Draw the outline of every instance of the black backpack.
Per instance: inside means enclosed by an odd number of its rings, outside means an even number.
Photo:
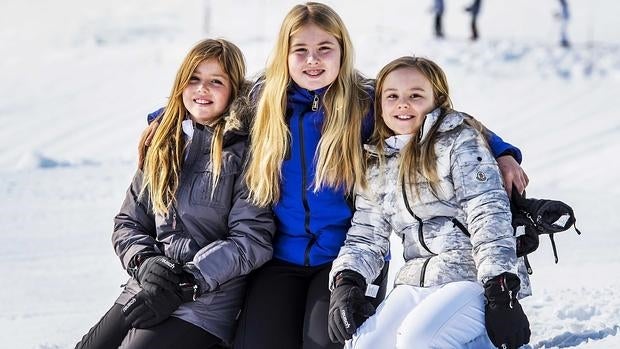
[[[558,262],[558,257],[557,250],[554,239],[554,234],[568,230],[571,226],[575,226],[575,231],[580,235],[581,233],[575,225],[576,219],[572,208],[563,202],[554,200],[549,200],[529,198],[525,198],[525,193],[522,195],[513,189],[511,201],[512,223],[516,235],[518,227],[524,227],[524,234],[517,237],[516,245],[517,257],[524,257],[524,261],[527,268],[528,274],[532,274],[532,269],[528,260],[527,256],[538,248],[540,235],[545,234],[549,236],[552,246],[556,265]]]

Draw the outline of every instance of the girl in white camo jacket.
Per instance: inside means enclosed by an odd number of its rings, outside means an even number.
[[[445,76],[441,68],[428,59],[406,56],[393,61],[383,68],[377,77],[375,129],[371,144],[365,146],[368,162],[367,187],[356,190],[355,203],[356,209],[345,243],[333,265],[330,275],[330,337],[338,339],[339,330],[345,337],[349,348],[456,348],[517,347],[529,341],[529,324],[516,299],[532,294],[522,261],[517,259],[508,197],[496,162],[486,144],[484,128],[468,115],[452,109]],[[393,230],[401,240],[405,263],[396,276],[395,287],[373,316],[364,322],[365,318],[373,312],[349,290],[355,285],[365,288],[380,272],[389,249],[389,235]],[[507,289],[505,276],[513,277],[517,285],[510,293],[508,311],[514,311],[513,294],[519,310],[517,325],[503,321],[515,313],[485,320],[485,310],[491,316],[486,299],[496,300],[484,291],[494,282],[498,282],[501,291]],[[506,333],[513,327],[523,329],[512,341]],[[342,284],[346,291],[337,293]]]

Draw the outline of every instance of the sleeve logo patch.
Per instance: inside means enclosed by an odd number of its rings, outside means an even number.
[[[478,171],[476,175],[476,180],[477,180],[481,182],[486,182],[487,180],[487,176],[484,172],[480,171]]]

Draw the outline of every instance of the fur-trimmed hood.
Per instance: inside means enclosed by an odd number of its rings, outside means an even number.
[[[251,81],[245,80],[239,94],[231,104],[227,113],[224,117],[225,126],[224,129],[225,135],[232,132],[238,135],[248,135],[250,131],[251,125],[254,119],[256,109],[255,106],[249,95],[252,85]]]

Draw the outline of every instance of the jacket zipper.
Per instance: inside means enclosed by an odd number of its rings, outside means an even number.
[[[407,210],[410,214],[418,223],[418,235],[419,241],[422,246],[426,251],[434,256],[436,254],[430,251],[424,240],[423,231],[423,222],[412,210],[409,204],[406,192],[405,184],[403,180],[402,185],[402,193],[404,202]]]
[[[173,206],[172,219],[172,229],[175,230],[176,230],[176,226],[177,222],[176,217],[177,216],[176,209],[175,210]]]
[[[315,94],[313,99],[312,106],[312,111],[316,111],[318,110],[320,98],[318,94]]]
[[[419,285],[420,287],[424,287],[425,275],[426,269],[428,264],[433,256],[429,256],[425,261],[421,269],[421,272]]]
[[[419,241],[422,246],[427,252],[432,255],[426,259],[421,269],[420,274],[420,287],[424,287],[425,275],[427,266],[431,258],[437,255],[431,251],[426,244],[424,240],[423,231],[423,223],[422,219],[415,215],[409,204],[406,191],[405,183],[403,179],[402,184],[402,193],[404,202],[407,210],[410,214],[418,223],[418,237]]]
[[[459,220],[454,217],[451,220],[453,223],[455,227],[459,228],[467,237],[471,237],[471,235],[465,227]]]
[[[316,241],[316,236],[310,231],[310,210],[308,202],[306,189],[307,185],[306,177],[307,167],[306,169],[305,155],[303,119],[303,113],[301,113],[299,117],[298,126],[298,130],[300,145],[300,161],[302,176],[302,185],[301,189],[302,201],[304,208],[304,228],[306,233],[311,237],[306,247],[304,255],[304,266],[310,266],[310,252],[312,247]],[[313,102],[313,109],[316,100],[318,104],[318,95],[315,95]]]

